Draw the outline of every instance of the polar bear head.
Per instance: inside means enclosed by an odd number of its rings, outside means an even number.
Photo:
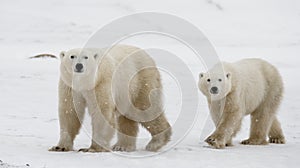
[[[227,96],[229,92],[230,92],[232,88],[231,73],[229,72],[219,71],[215,71],[215,69],[213,69],[208,72],[204,73],[200,73],[199,77],[199,81],[198,86],[201,92],[208,98],[213,101],[215,100],[219,100]]]
[[[93,81],[93,77],[94,79],[96,74],[99,62],[99,50],[90,48],[80,48],[76,49],[72,49],[68,51],[62,51],[60,54],[61,63],[60,66],[61,77],[64,82],[68,85],[74,88],[74,84],[79,85],[77,86],[84,85],[82,84],[87,85],[89,81]]]
[[[77,48],[79,49],[72,49],[68,51],[63,51],[60,53],[61,63],[61,71],[64,72],[74,75],[87,75],[95,71],[96,68],[98,64],[97,61],[98,54],[97,50],[91,49],[81,49]]]

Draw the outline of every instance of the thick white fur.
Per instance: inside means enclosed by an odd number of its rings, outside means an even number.
[[[200,73],[199,88],[203,94],[207,97],[211,115],[217,129],[205,141],[216,148],[223,148],[232,144],[232,138],[239,131],[243,116],[250,114],[251,116],[251,129],[249,139],[242,141],[241,144],[247,144],[258,145],[267,144],[266,138],[269,134],[269,142],[274,143],[285,143],[285,141],[278,119],[277,121],[276,112],[281,102],[283,91],[283,83],[280,75],[276,68],[264,60],[258,59],[246,59],[233,63],[227,63],[223,62],[218,64],[206,73]],[[218,88],[218,94],[212,94],[210,90],[214,86]]]
[[[86,106],[92,119],[92,142],[90,147],[80,151],[89,152],[101,152],[110,150],[110,142],[117,127],[118,131],[118,142],[113,146],[113,150],[124,151],[131,151],[135,150],[135,145],[138,128],[138,123],[142,124],[152,135],[152,139],[148,144],[146,149],[152,151],[157,151],[169,141],[171,134],[171,129],[169,124],[164,115],[162,104],[162,90],[160,75],[153,60],[142,50],[132,46],[118,45],[111,48],[94,49],[90,48],[86,49],[73,49],[67,52],[61,52],[61,75],[59,85],[59,101],[60,139],[58,145],[51,148],[50,151],[66,151],[73,150],[73,142],[80,129]],[[83,69],[81,73],[76,72],[76,64],[83,64]]]

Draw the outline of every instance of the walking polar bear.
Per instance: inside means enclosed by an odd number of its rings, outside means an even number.
[[[216,127],[215,131],[205,140],[208,144],[216,148],[222,148],[232,145],[232,139],[240,129],[242,118],[246,115],[251,114],[250,138],[241,142],[242,144],[257,145],[263,145],[268,143],[266,140],[268,135],[270,143],[276,143],[281,144],[286,142],[279,122],[276,116],[276,112],[281,102],[283,91],[283,83],[280,75],[276,68],[264,60],[258,59],[245,59],[234,63],[228,63],[222,62],[216,65],[206,73],[200,73],[199,80],[199,88],[206,97],[209,105],[210,113]]]
[[[61,60],[60,70],[59,93],[59,111],[60,133],[60,139],[57,145],[49,149],[51,151],[68,151],[73,150],[73,142],[80,129],[86,106],[91,117],[92,127],[92,142],[89,148],[79,150],[85,152],[99,152],[110,151],[110,142],[115,132],[116,127],[118,131],[118,140],[111,150],[120,151],[132,151],[136,149],[136,138],[138,131],[138,122],[151,133],[152,137],[151,141],[147,144],[146,149],[150,151],[156,151],[165,145],[170,140],[171,132],[170,126],[164,114],[162,102],[162,86],[159,72],[155,65],[154,61],[142,50],[133,46],[117,45],[111,48],[95,49],[91,48],[77,49],[73,49],[66,52],[61,52],[60,56]]]

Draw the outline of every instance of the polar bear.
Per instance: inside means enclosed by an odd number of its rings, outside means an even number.
[[[58,145],[48,149],[51,151],[68,151],[73,150],[73,142],[80,129],[86,107],[91,117],[92,127],[92,142],[89,148],[78,150],[85,152],[103,152],[112,150],[117,151],[132,151],[136,149],[136,138],[138,131],[138,122],[151,133],[152,137],[151,141],[146,145],[146,150],[152,151],[156,151],[165,145],[170,140],[171,132],[171,128],[164,114],[162,99],[162,87],[160,74],[153,60],[148,56],[146,52],[134,46],[122,45],[116,45],[112,47],[99,49],[95,48],[72,49],[66,52],[62,51],[60,55],[61,63],[60,67],[59,96],[59,108],[60,138]],[[118,142],[110,149],[110,142],[115,132],[116,127],[118,131]]]
[[[215,131],[205,140],[208,144],[216,148],[222,148],[232,145],[232,139],[240,129],[243,116],[250,114],[251,116],[250,138],[243,141],[240,144],[259,145],[269,144],[266,140],[268,134],[270,144],[273,143],[282,144],[286,142],[279,122],[276,116],[276,112],[280,104],[283,93],[283,84],[282,79],[277,69],[267,62],[261,59],[246,59],[233,63],[229,63],[221,62],[216,65],[206,73],[200,73],[198,86],[200,90],[206,97],[209,105],[210,113],[216,127]]]

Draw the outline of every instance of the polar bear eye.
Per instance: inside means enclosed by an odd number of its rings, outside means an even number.
[[[73,59],[77,57],[73,55],[69,57],[71,58],[72,59]]]
[[[88,59],[88,57],[86,56],[84,56],[84,59]]]
[[[219,82],[222,82],[222,79],[218,79]]]
[[[207,82],[210,82],[212,80],[208,79],[207,78]]]

